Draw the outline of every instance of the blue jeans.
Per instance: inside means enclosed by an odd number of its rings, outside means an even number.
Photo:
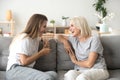
[[[52,71],[43,72],[32,68],[20,66],[18,65],[13,65],[10,70],[6,71],[6,80],[56,80],[57,79],[57,75],[56,72]]]

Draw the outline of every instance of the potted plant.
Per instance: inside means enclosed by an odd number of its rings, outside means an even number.
[[[97,29],[101,31],[99,32],[108,32],[108,28],[105,23],[106,17],[107,19],[107,13],[108,15],[107,10],[104,4],[105,4],[107,0],[97,0],[97,2],[92,5],[96,8],[95,9],[97,12],[96,16],[100,19],[99,20],[97,24],[99,24],[99,26],[96,26]]]
[[[56,20],[51,19],[53,20],[50,20],[51,25],[54,27],[55,21]]]
[[[100,18],[100,22],[102,22],[102,19],[106,17],[107,15],[107,10],[105,6],[103,5],[105,4],[107,0],[97,0],[97,2],[92,5],[94,6],[96,11],[98,12],[97,16]]]
[[[67,20],[69,17],[62,16],[62,21],[63,19],[62,24],[63,26],[67,26]]]
[[[54,30],[54,38],[56,38],[56,34],[55,36],[56,32],[56,26],[54,26],[55,22],[55,20],[51,19],[53,20],[50,20],[51,25],[55,28],[53,28]]]
[[[69,18],[69,17],[62,16],[62,19],[65,20]]]

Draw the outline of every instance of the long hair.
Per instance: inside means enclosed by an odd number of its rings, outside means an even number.
[[[26,33],[26,35],[27,33],[26,38],[27,36],[31,38],[35,38],[38,37],[39,33],[38,33],[40,28],[44,21],[48,21],[47,17],[45,15],[41,14],[35,14],[33,15],[32,15],[27,24],[24,31],[21,33]]]
[[[81,17],[75,17],[71,19],[71,20],[78,29],[80,29],[81,33],[82,38],[83,37],[86,37],[91,36],[91,29],[88,25],[87,20],[83,17],[79,16]]]
[[[28,37],[32,38],[32,39],[37,38],[39,34],[39,30],[43,22],[48,20],[46,16],[41,14],[35,14],[31,16],[31,18],[29,20],[27,24],[27,25],[24,31],[21,33],[21,34],[19,34],[14,37],[14,39],[13,39],[9,48],[12,48],[12,46],[14,46],[14,44],[16,44],[16,42],[26,37]],[[25,33],[25,34],[22,34],[22,33]],[[22,34],[22,35],[21,34]]]

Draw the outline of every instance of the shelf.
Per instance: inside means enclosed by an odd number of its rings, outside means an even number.
[[[0,21],[0,24],[6,24],[15,23],[15,21]]]
[[[52,27],[63,28],[70,28],[67,26],[46,26],[48,27]]]
[[[0,27],[2,25],[9,24],[10,28],[10,31],[6,33],[8,34],[5,33],[2,33],[3,35],[6,34],[6,35],[9,34],[10,36],[14,36],[14,25],[15,21],[11,20],[12,21],[0,21]]]
[[[71,34],[58,34],[50,33],[46,33],[42,35],[42,38],[48,40],[53,39],[57,39],[57,36],[60,35],[69,36]]]
[[[54,28],[56,28],[56,33],[64,33],[66,29],[69,29],[69,27],[57,26],[54,27],[48,26],[46,30],[46,32],[49,32],[54,33]]]

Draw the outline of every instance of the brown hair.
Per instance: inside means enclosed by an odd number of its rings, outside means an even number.
[[[40,28],[44,21],[48,21],[47,17],[45,15],[41,14],[35,14],[33,15],[32,15],[27,24],[25,30],[21,33],[26,33],[27,34],[26,37],[28,36],[29,37],[34,38],[38,37],[38,33]]]

